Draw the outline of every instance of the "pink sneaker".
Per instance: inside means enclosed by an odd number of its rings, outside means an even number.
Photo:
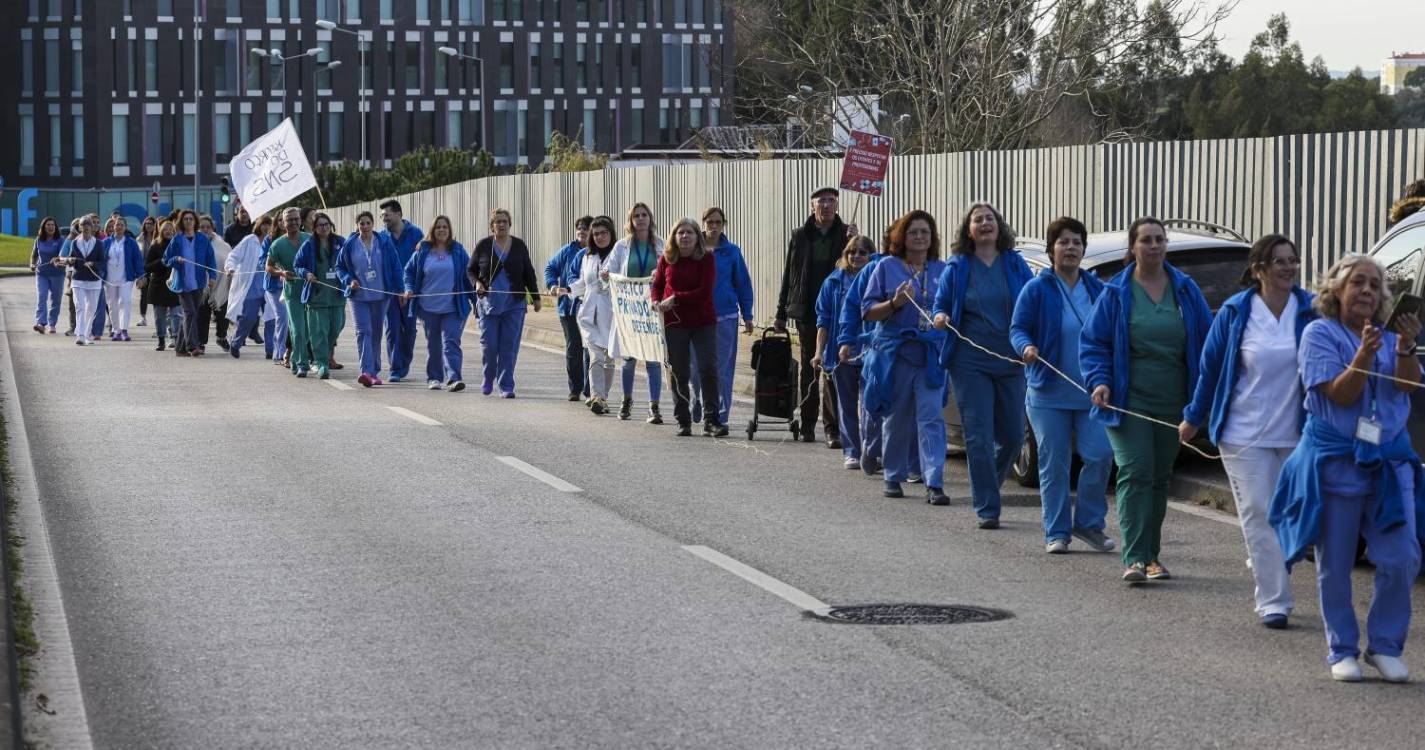
[[[378,377],[373,377],[372,385],[379,386],[384,385],[384,381]]]
[[[357,379],[357,382],[363,386],[369,388],[373,386],[375,382],[373,376],[363,372]]]

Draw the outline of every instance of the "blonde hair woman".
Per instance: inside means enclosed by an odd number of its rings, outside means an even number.
[[[648,204],[637,202],[628,211],[624,228],[625,237],[616,243],[610,261],[610,272],[633,278],[647,278],[655,272],[658,259],[663,253],[665,243],[657,234],[657,227]],[[650,396],[648,424],[663,424],[659,403],[662,387],[662,364],[650,361],[646,363]],[[622,373],[623,398],[619,418],[627,421],[631,416],[633,384],[636,358],[625,358]],[[621,357],[616,328],[611,337],[611,355]]]

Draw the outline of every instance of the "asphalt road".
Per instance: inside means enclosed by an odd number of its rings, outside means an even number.
[[[240,362],[220,354],[191,361],[153,352],[148,328],[135,328],[136,341],[85,348],[28,330],[34,295],[25,278],[0,281],[10,348],[94,746],[103,748],[392,747],[1410,747],[1421,741],[1425,687],[1330,682],[1311,571],[1302,567],[1294,578],[1299,605],[1290,631],[1268,632],[1256,623],[1240,534],[1227,523],[1177,512],[1168,515],[1164,556],[1175,581],[1125,588],[1116,556],[1083,552],[1052,558],[1043,554],[1038,509],[1027,497],[1006,509],[1003,530],[979,531],[966,501],[963,463],[950,462],[951,508],[880,498],[880,483],[840,468],[839,456],[822,446],[737,438],[747,405],[734,407],[734,439],[673,438],[673,427],[598,418],[566,400],[561,357],[526,347],[515,400],[427,391],[415,382],[367,390],[291,378],[251,348]],[[890,602],[981,605],[1014,613],[1007,621],[961,625],[861,626],[826,622],[686,550],[704,545],[831,605]],[[561,492],[499,458],[516,458],[578,488]],[[466,332],[467,380],[479,383],[477,336]],[[440,424],[423,424],[388,407],[401,407]],[[355,385],[351,368],[333,374],[338,384]],[[349,332],[339,352],[353,361]],[[1424,679],[1425,662],[1406,653]]]

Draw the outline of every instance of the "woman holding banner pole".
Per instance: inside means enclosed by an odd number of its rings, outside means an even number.
[[[580,301],[577,318],[583,342],[589,353],[588,385],[591,393],[588,405],[595,416],[607,413],[607,401],[612,385],[615,367],[609,348],[612,335],[612,301],[608,278],[614,246],[615,225],[609,216],[598,216],[591,222],[589,244],[582,261],[579,273],[570,286],[570,295]]]
[[[631,278],[640,279],[650,277],[656,269],[658,258],[664,253],[664,241],[656,235],[656,226],[647,203],[638,202],[629,210],[624,229],[626,236],[615,245],[609,271]],[[646,365],[650,396],[648,424],[663,424],[659,403],[662,386],[662,363],[648,361]],[[625,357],[622,372],[623,400],[619,414],[620,419],[627,421],[631,416],[633,383],[637,359]],[[617,332],[615,328],[611,333],[610,349],[614,357],[620,356]]]

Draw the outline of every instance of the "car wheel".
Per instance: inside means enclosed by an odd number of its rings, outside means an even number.
[[[1020,486],[1028,488],[1038,488],[1039,480],[1037,461],[1037,442],[1032,429],[1026,424],[1024,441],[1020,452],[1011,468],[1011,472],[1015,480]]]

